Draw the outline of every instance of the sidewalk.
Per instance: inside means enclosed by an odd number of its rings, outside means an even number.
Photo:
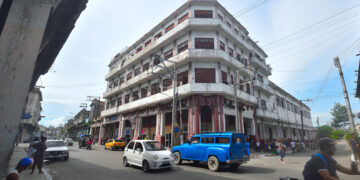
[[[38,169],[35,169],[35,172],[32,174],[30,174],[31,170],[29,169],[28,169],[24,171],[19,174],[19,179],[22,180],[50,180],[52,179],[48,172],[46,168],[43,168],[43,174],[38,174]],[[23,158],[27,156],[22,146],[24,145],[20,144],[18,145],[20,146],[15,146],[14,149],[12,156],[9,163],[9,167],[16,167],[17,163]]]

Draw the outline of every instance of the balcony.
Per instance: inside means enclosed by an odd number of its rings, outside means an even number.
[[[124,69],[124,70],[136,63],[138,59],[141,59],[154,53],[160,48],[158,47],[164,45],[175,40],[184,34],[179,32],[184,32],[189,29],[200,30],[217,30],[225,33],[240,42],[240,44],[249,50],[252,48],[249,43],[244,40],[238,35],[222,21],[216,18],[211,19],[195,18],[189,18],[180,24],[176,26],[170,31],[166,33],[158,39],[154,41],[148,46],[143,49],[143,50],[136,54],[132,57],[127,59],[123,64],[119,63],[112,68],[106,76],[105,79],[108,80],[112,77],[123,72],[120,70]]]
[[[264,60],[261,60],[256,57],[252,57],[251,60],[251,65],[255,66],[262,69],[268,76],[271,75],[271,69],[270,65],[267,65]]]
[[[261,109],[257,109],[256,112],[256,116],[262,118],[270,119],[274,120],[278,120],[279,119],[278,115],[274,112],[273,112],[266,110]]]
[[[102,111],[101,116],[103,117],[110,116],[116,114],[138,109],[141,107],[151,106],[160,103],[171,101],[173,93],[173,89],[169,89],[169,90],[144,98],[116,107]],[[220,94],[233,97],[234,91],[232,87],[228,85],[221,83],[193,83],[187,84],[177,87],[179,88],[179,94],[184,97],[189,95],[196,94]],[[240,101],[250,104],[256,104],[257,100],[255,96],[249,94],[242,91],[238,90],[237,94]]]
[[[259,80],[255,80],[254,79],[253,84],[254,89],[256,89],[260,90],[268,95],[269,95],[273,94],[274,90],[268,85],[264,84],[266,83],[260,82]]]

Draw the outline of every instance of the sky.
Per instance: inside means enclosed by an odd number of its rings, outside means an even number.
[[[266,61],[272,68],[272,75],[268,78],[299,99],[312,99],[312,101],[305,103],[310,107],[313,124],[316,125],[316,118],[319,118],[320,126],[331,122],[330,112],[335,102],[345,103],[338,71],[333,62],[334,57],[338,56],[341,62],[353,112],[360,112],[360,100],[354,97],[356,76],[354,71],[357,70],[360,57],[356,57],[360,50],[360,1],[315,0],[311,0],[218,0],[248,31],[250,36],[268,55]],[[46,116],[39,123],[46,126],[58,126],[65,123],[80,110],[80,103],[88,103],[87,96],[97,96],[102,97],[106,87],[105,75],[109,72],[108,65],[112,58],[120,51],[136,41],[179,7],[188,0],[174,0],[170,1],[162,0],[133,0],[129,1],[111,0],[90,0],[77,21],[74,29],[68,38],[48,73],[40,77],[36,85],[43,86],[42,116]],[[250,9],[254,3],[259,5]]]

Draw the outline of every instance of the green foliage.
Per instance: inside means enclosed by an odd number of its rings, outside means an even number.
[[[342,127],[346,126],[349,122],[349,118],[347,112],[346,106],[342,105],[339,103],[335,103],[334,107],[330,110],[332,111],[330,112],[333,117],[332,118],[332,124],[330,124],[334,127]],[[355,116],[354,114],[353,116]]]
[[[325,125],[324,126],[320,126],[319,129],[319,138],[328,137],[330,137],[331,133],[333,130],[333,128]]]
[[[350,140],[352,135],[349,133],[348,132],[345,136],[345,140],[348,141]]]

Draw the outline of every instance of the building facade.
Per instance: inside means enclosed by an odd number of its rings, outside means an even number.
[[[89,117],[90,111],[89,111],[84,108],[83,107],[74,117],[74,119],[67,123],[71,123],[72,125],[67,124],[67,133],[69,137],[75,140],[76,139],[77,139],[83,135],[90,135],[91,123],[89,120]]]
[[[98,99],[93,99],[91,102],[90,107],[89,120],[91,121],[91,125],[90,134],[92,138],[100,143],[100,139],[104,137],[105,129],[103,125],[103,119],[101,116],[101,111],[103,111],[104,110],[105,102]]]
[[[249,139],[269,139],[290,137],[299,138],[299,101],[267,79],[271,74],[271,68],[266,63],[267,54],[250,39],[248,31],[221,5],[215,0],[189,0],[128,48],[116,55],[109,64],[109,72],[106,76],[107,89],[103,96],[106,100],[105,109],[101,114],[104,119],[104,124],[114,124],[111,128],[116,130],[119,137],[129,137],[136,139],[148,138],[157,140],[169,147],[171,143],[172,121],[172,111],[173,88],[176,87],[180,99],[177,104],[177,118],[174,126],[183,130],[176,133],[175,144],[179,143],[181,132],[184,138],[188,138],[195,134],[213,132],[225,132],[232,131],[245,133]],[[305,128],[308,132],[306,138],[311,139],[312,127],[309,107],[302,105],[302,109],[308,115],[303,118]],[[166,68],[160,68],[157,66],[165,66],[171,70],[176,62],[176,82],[167,76]],[[236,90],[237,109],[235,109],[235,86]],[[161,76],[153,76],[154,72]],[[239,118],[236,122],[236,113]],[[276,101],[280,98],[280,104]]]

